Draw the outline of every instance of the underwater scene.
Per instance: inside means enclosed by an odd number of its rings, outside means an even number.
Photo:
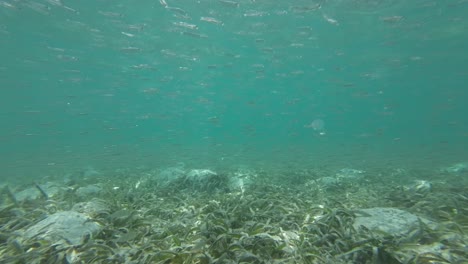
[[[314,264],[468,264],[468,0],[139,0],[102,0],[84,1],[62,0],[0,0],[0,263],[38,264],[139,263],[184,264],[299,263]]]

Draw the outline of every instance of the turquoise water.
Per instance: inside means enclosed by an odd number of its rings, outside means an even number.
[[[1,128],[0,133],[2,177],[34,177],[92,166],[98,168],[166,166],[182,163],[195,167],[226,168],[242,165],[254,167],[309,166],[351,167],[380,166],[411,167],[441,167],[467,160],[468,122],[467,118],[468,42],[468,2],[463,0],[443,1],[356,0],[314,1],[153,1],[30,1],[0,0],[0,102]]]

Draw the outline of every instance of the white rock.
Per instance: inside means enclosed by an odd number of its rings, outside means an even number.
[[[186,176],[191,179],[194,180],[202,180],[208,177],[214,176],[218,174],[217,173],[207,169],[193,169],[189,171]]]
[[[356,217],[353,225],[356,230],[363,226],[372,231],[378,231],[394,236],[398,236],[405,235],[419,227],[420,224],[417,216],[406,211],[394,208],[378,208],[361,209],[356,212],[357,217]],[[429,226],[434,226],[434,223],[426,219],[418,217],[421,221]]]

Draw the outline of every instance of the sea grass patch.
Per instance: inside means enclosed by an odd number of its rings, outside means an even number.
[[[200,178],[192,174],[189,182],[183,175],[168,184],[159,185],[148,179],[149,172],[133,172],[114,174],[112,181],[98,180],[94,183],[102,187],[101,191],[87,198],[75,193],[79,186],[60,186],[62,191],[52,197],[21,201],[16,200],[13,188],[3,189],[0,211],[0,263],[7,263],[464,263],[467,259],[466,246],[468,196],[463,180],[454,184],[446,179],[446,175],[427,177],[432,187],[418,193],[415,183],[424,173],[407,171],[405,175],[407,181],[402,184],[394,181],[394,171],[387,169],[368,170],[355,179],[339,182],[331,188],[318,184],[315,179],[326,177],[328,171],[312,170],[293,173],[305,179],[292,182],[285,175],[264,171],[250,172],[248,188],[226,188],[237,174],[227,171],[208,173]],[[95,225],[100,227],[92,232],[75,232],[76,238],[71,239],[59,231],[76,226],[75,222],[82,226]],[[377,225],[386,226],[392,223],[390,215],[394,216],[394,222],[403,223],[399,229],[377,229]],[[74,216],[80,221],[62,221],[65,216]],[[366,224],[373,215],[375,225]],[[202,183],[212,181],[207,189]],[[52,228],[60,220],[63,224]],[[336,176],[332,170],[330,177]]]

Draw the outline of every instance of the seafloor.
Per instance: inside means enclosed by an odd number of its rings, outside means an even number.
[[[468,263],[468,170],[407,170],[387,168],[376,168],[365,170],[346,169],[335,171],[322,168],[295,171],[291,170],[277,171],[242,169],[235,171],[188,170],[181,168],[120,170],[116,171],[100,171],[88,168],[82,172],[71,174],[64,180],[62,175],[18,186],[3,184],[0,205],[0,263],[336,263]]]

